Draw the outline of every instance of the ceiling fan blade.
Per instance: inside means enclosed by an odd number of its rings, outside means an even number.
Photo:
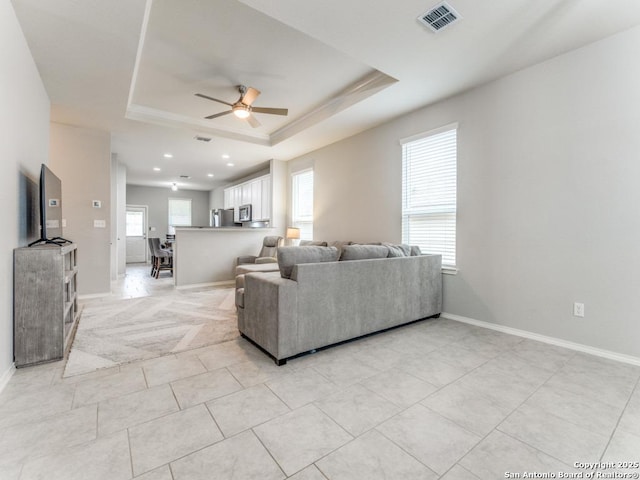
[[[211,119],[219,117],[232,113],[232,110],[228,110],[230,111],[227,111],[215,114],[205,117],[203,118],[207,119]]]
[[[270,114],[276,115],[280,115],[284,116],[288,115],[288,109],[280,108],[257,107],[252,107],[252,112]]]
[[[243,103],[250,106],[260,94],[261,92],[258,90],[252,87],[248,87],[244,95],[242,96],[241,101]]]
[[[203,98],[220,103],[230,106],[234,106],[231,103],[221,100],[202,94],[198,93],[195,93],[195,97],[196,96]]]
[[[261,125],[261,124],[253,115],[249,115],[245,120],[254,128],[260,127]]]

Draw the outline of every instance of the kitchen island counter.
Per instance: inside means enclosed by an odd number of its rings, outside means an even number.
[[[179,287],[233,283],[235,276],[235,263],[237,257],[245,255],[257,255],[262,247],[262,243],[265,236],[274,235],[282,235],[281,230],[273,228],[222,227],[175,227],[176,236],[174,246],[174,284]]]
[[[272,231],[276,229],[269,227],[253,227],[231,226],[220,227],[198,226],[192,226],[190,227],[175,227],[176,233],[178,230],[185,231],[247,231],[249,232],[254,231]]]

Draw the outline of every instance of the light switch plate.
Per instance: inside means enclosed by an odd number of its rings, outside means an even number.
[[[94,228],[106,228],[106,221],[104,220],[94,220]]]

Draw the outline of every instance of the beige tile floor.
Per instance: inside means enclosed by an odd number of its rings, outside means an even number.
[[[0,395],[0,478],[4,480],[57,479],[123,479],[168,480],[227,479],[476,479],[507,478],[507,472],[567,473],[576,471],[575,462],[640,461],[640,368],[448,320],[425,321],[290,361],[281,368],[242,339],[152,360],[125,365],[77,377],[62,379],[63,362],[18,370]],[[114,286],[114,297],[157,294],[172,288],[170,279],[150,280],[139,266]],[[620,473],[640,473],[640,468],[614,470]]]
[[[161,295],[166,292],[172,292],[174,289],[174,279],[170,272],[166,270],[161,271],[158,279],[152,278],[149,274],[151,269],[150,265],[144,264],[128,264],[126,270],[126,275],[111,285],[112,297],[121,298],[135,298],[154,295]]]

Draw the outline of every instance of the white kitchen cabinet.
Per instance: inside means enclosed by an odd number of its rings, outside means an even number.
[[[241,185],[241,205],[251,204],[253,199],[252,198],[252,187],[253,181],[249,182]]]
[[[272,203],[271,186],[271,175],[266,175],[268,176],[261,177],[261,201],[262,219],[266,221],[271,221],[271,207]]]
[[[239,206],[243,204],[242,199],[242,187],[243,186],[239,185],[234,187],[232,192],[233,196],[234,219],[234,222],[238,223],[240,222],[239,217]]]
[[[248,204],[252,204],[252,221],[270,221],[271,217],[271,175],[270,174],[224,189],[224,209],[234,208],[234,222],[239,222],[239,206]]]
[[[224,209],[234,208],[233,201],[233,193],[232,195],[233,188],[227,188],[225,189],[224,190]]]
[[[264,219],[262,209],[262,181],[254,181],[250,183],[251,191],[251,195],[252,215],[252,221],[261,221]]]

